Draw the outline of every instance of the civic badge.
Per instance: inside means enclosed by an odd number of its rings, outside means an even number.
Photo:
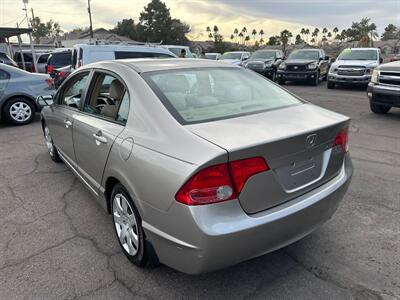
[[[317,138],[317,134],[311,134],[306,137],[306,148],[308,149],[313,148],[316,144]]]

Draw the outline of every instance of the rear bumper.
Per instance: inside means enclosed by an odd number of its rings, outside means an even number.
[[[294,81],[305,81],[314,80],[318,73],[318,71],[317,70],[307,71],[303,71],[295,72],[278,70],[277,74],[277,78],[281,80]]]
[[[346,191],[351,180],[353,170],[350,158],[347,154],[342,170],[339,175],[327,183],[304,195],[271,209],[252,215],[247,215],[241,207],[238,201],[229,201],[219,204],[194,207],[189,207],[182,205],[175,205],[169,210],[170,218],[177,213],[181,215],[180,223],[174,225],[174,230],[180,233],[174,235],[165,233],[164,229],[172,226],[168,224],[164,228],[161,224],[157,227],[145,222],[143,224],[147,238],[151,241],[161,262],[173,268],[186,273],[197,274],[217,270],[281,248],[298,240],[310,233],[330,218],[336,210]],[[160,215],[158,219],[165,219],[161,222],[169,221],[165,217]],[[186,217],[183,212],[186,208],[189,212]]]
[[[371,76],[372,75],[354,76],[350,76],[338,75],[333,73],[329,73],[328,76],[328,80],[331,82],[338,83],[342,83],[361,84],[367,84],[370,82]]]
[[[400,107],[400,86],[396,86],[384,85],[370,83],[367,90],[367,94],[371,102],[375,104],[383,105],[387,106],[396,107]]]

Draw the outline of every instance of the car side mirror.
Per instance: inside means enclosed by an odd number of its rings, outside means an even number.
[[[38,96],[36,99],[36,103],[40,106],[38,107],[43,107],[48,106],[53,104],[54,100],[52,95],[41,95],[43,96]]]
[[[383,58],[380,58],[379,61],[381,64],[384,62]]]

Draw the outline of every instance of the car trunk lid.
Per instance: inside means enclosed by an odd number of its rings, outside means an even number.
[[[263,157],[270,167],[269,171],[257,174],[249,178],[239,196],[239,200],[244,210],[249,214],[258,212],[280,204],[307,192],[324,183],[338,174],[343,163],[344,155],[339,146],[332,149],[333,141],[340,130],[348,126],[349,118],[310,104],[302,104],[266,112],[211,122],[188,125],[186,127],[193,133],[226,150],[229,154],[230,161],[259,156]]]

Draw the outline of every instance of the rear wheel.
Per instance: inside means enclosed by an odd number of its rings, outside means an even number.
[[[327,84],[327,88],[330,89],[334,89],[335,87],[335,83],[328,80]]]
[[[6,120],[11,123],[15,125],[25,125],[30,123],[33,119],[35,114],[35,110],[33,105],[28,99],[17,97],[10,100],[5,104],[4,109],[4,115]]]
[[[128,193],[124,187],[121,184],[117,183],[112,190],[111,199],[112,216],[114,223],[114,228],[120,245],[124,253],[131,262],[140,267],[148,265],[151,261],[151,257],[150,252],[145,242],[144,233],[141,223],[142,223],[141,218]]]
[[[377,114],[384,114],[388,113],[391,108],[390,106],[379,105],[372,102],[370,102],[370,107],[371,111]]]

